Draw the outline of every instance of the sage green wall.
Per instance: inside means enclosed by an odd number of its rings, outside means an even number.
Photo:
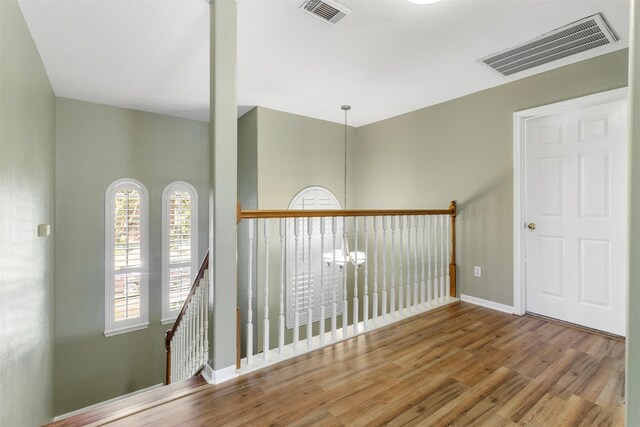
[[[55,138],[54,95],[39,55],[17,2],[13,0],[1,0],[0,5],[0,343],[0,426],[36,426],[51,420],[53,416],[53,335],[54,250],[54,159]],[[48,237],[37,237],[37,226],[42,223],[52,224],[52,235]]]
[[[635,1],[631,1],[631,28],[629,76],[629,119],[630,141],[629,154],[630,170],[629,189],[630,193],[629,206],[629,284],[627,305],[626,370],[625,382],[626,386],[626,424],[631,427],[636,426],[636,420],[640,420],[640,265],[638,261],[640,257],[640,79],[640,5]]]
[[[514,112],[612,89],[627,86],[627,49],[547,72],[359,128],[357,134],[357,208],[446,208],[452,199],[459,201],[458,232],[458,266],[459,292],[513,306],[513,181],[512,155],[513,133],[512,124]],[[474,278],[473,265],[482,266],[482,278]]]
[[[161,325],[161,214],[162,192],[169,183],[180,180],[189,182],[197,189],[199,198],[199,259],[203,258],[208,242],[209,149],[208,124],[189,120],[66,99],[58,98],[56,102],[56,247],[55,374],[55,413],[61,414],[163,382],[165,365],[164,333],[171,325]],[[104,337],[104,204],[105,190],[110,183],[124,177],[137,179],[145,185],[149,193],[150,229],[149,325],[146,329],[108,337]]]

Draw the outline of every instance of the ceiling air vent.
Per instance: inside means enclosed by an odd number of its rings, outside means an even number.
[[[501,74],[507,76],[567,57],[582,52],[618,41],[618,38],[608,25],[600,13],[598,13],[547,33],[530,41],[509,49],[493,54],[488,57],[478,60]]]
[[[302,9],[325,22],[335,24],[338,22],[351,12],[351,10],[336,2],[331,0],[307,0],[299,7]]]

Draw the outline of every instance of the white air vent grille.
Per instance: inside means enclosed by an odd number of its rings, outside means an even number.
[[[327,23],[335,24],[338,22],[351,12],[351,10],[336,2],[331,0],[306,0],[300,7],[300,8]]]
[[[543,35],[533,40],[520,45],[491,55],[480,60],[482,62],[503,75],[507,76],[582,52],[618,41],[617,37],[600,14],[595,14]]]

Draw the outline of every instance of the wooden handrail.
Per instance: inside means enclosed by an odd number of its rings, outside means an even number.
[[[456,201],[452,201],[447,209],[405,210],[242,210],[239,201],[237,204],[237,220],[239,224],[244,219],[266,219],[289,218],[330,217],[354,217],[377,216],[398,216],[407,215],[412,216],[445,215],[449,215],[451,219],[451,239],[449,272],[450,280],[450,296],[456,297],[456,242],[455,221],[457,214],[457,206]]]
[[[412,210],[244,210],[240,211],[240,219],[262,219],[285,218],[329,217],[352,217],[375,216],[393,216],[408,215],[412,216],[427,215],[455,215],[455,203],[448,209]]]
[[[208,268],[209,260],[209,252],[208,250],[201,264],[197,274],[194,279],[193,283],[180,312],[177,317],[172,328],[165,333],[165,347],[167,355],[166,376],[166,385],[170,384],[171,372],[171,341],[186,312],[187,308],[195,293],[199,285],[200,280],[204,277],[205,272]]]

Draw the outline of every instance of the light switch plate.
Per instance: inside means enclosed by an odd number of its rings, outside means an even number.
[[[481,267],[479,266],[474,266],[474,276],[477,277],[481,277],[482,272],[481,271]]]
[[[49,236],[51,232],[50,228],[50,224],[39,224],[38,227],[38,237],[45,237]]]

